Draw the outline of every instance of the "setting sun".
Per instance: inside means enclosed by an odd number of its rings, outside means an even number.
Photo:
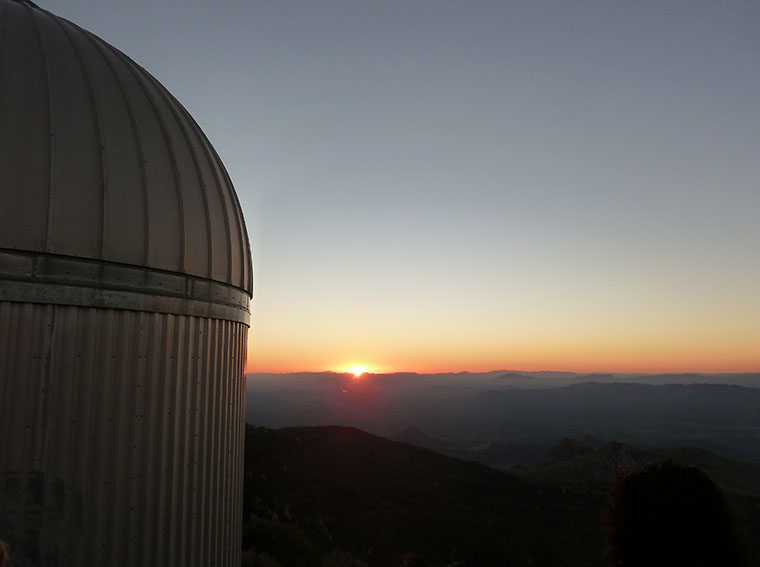
[[[354,365],[349,367],[348,366],[348,371],[353,374],[355,378],[357,378],[364,374],[369,370],[366,366]]]

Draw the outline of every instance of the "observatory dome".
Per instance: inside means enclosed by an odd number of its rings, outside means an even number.
[[[159,565],[171,567],[239,566],[242,523],[246,351],[252,288],[252,264],[243,214],[227,172],[208,139],[182,105],[147,71],[105,41],[25,0],[0,0],[0,482],[0,539],[8,543],[14,567]]]
[[[213,147],[189,113],[152,75],[114,47],[89,32],[24,0],[0,0],[0,273],[0,300],[67,304],[200,315],[247,322],[252,283],[251,255],[242,212],[229,176]]]

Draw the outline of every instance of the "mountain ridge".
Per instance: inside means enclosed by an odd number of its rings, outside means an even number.
[[[248,426],[246,438],[245,509],[246,529],[244,543],[250,553],[266,554],[280,565],[338,565],[390,567],[400,565],[404,557],[415,557],[429,567],[449,565],[588,566],[601,564],[602,540],[601,517],[606,495],[608,477],[618,468],[607,463],[621,454],[636,457],[620,464],[629,467],[648,459],[677,458],[679,450],[691,461],[697,456],[708,469],[716,463],[734,474],[727,487],[760,485],[760,466],[753,468],[697,450],[682,449],[654,454],[632,449],[624,444],[607,443],[593,449],[573,440],[562,440],[530,466],[515,467],[506,472],[376,436],[351,427],[336,426],[283,428],[278,430]],[[760,499],[745,492],[730,495],[740,512],[743,524],[760,530]],[[296,548],[303,551],[301,558],[281,559]],[[596,467],[595,475],[588,475],[585,467]]]

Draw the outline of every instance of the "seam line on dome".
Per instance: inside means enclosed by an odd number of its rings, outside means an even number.
[[[156,117],[161,129],[165,143],[172,165],[173,174],[175,182],[175,194],[177,199],[178,205],[180,248],[180,260],[179,271],[185,272],[185,229],[184,208],[182,199],[180,178],[177,161],[174,148],[171,142],[166,124],[155,100],[141,77],[141,73],[138,73],[135,68],[138,65],[135,63],[119,50],[113,49],[114,53],[119,57],[135,79],[137,83],[142,89]],[[143,73],[149,73],[143,69]]]
[[[216,184],[216,188],[219,198],[226,226],[225,227],[228,260],[227,267],[227,277],[228,281],[232,282],[232,266],[233,262],[232,247],[232,227],[225,191],[223,180],[220,174],[220,169],[223,165],[213,149],[207,137],[195,120],[190,116],[188,111],[184,109],[189,121],[193,126],[197,134],[203,143],[206,156],[212,171]],[[241,262],[244,267],[248,260],[245,258],[241,257]]]
[[[243,213],[237,193],[234,189],[234,186],[225,165],[222,163],[221,165],[223,173],[228,183],[228,187],[232,189],[230,192],[235,206],[235,212],[238,219],[238,224],[241,230],[241,240],[240,244],[241,252],[241,257],[248,260],[243,262],[243,278],[242,287],[248,289],[250,285],[251,295],[253,290],[252,277],[252,258],[249,239],[246,225],[243,217]]]
[[[2,56],[5,50],[6,43],[4,40],[8,24],[7,23],[8,17],[7,19],[8,4],[3,2],[2,7],[2,14],[0,17],[0,61],[2,60]]]
[[[216,192],[218,196],[225,223],[225,230],[227,249],[227,281],[232,282],[232,265],[233,261],[232,252],[232,241],[231,228],[229,214],[226,202],[224,196],[224,190],[222,180],[219,175],[218,165],[220,161],[213,151],[209,150],[210,143],[200,127],[185,108],[180,105],[188,121],[203,144],[204,153],[215,181]]]
[[[102,111],[95,95],[92,79],[92,74],[90,73],[83,54],[72,38],[70,32],[63,24],[61,19],[53,17],[48,14],[48,18],[55,22],[65,35],[78,57],[87,86],[93,113],[98,147],[97,149],[100,159],[101,207],[99,239],[99,255],[101,259],[105,258],[106,236],[108,227],[107,208],[108,191],[107,184],[107,164],[105,152],[105,142],[103,136],[103,128]]]
[[[107,53],[116,50],[116,47],[107,51],[103,46],[103,41],[93,34],[75,24],[71,24],[81,31],[84,35],[98,51],[112,74],[118,86],[128,114],[132,131],[137,149],[141,184],[143,223],[143,265],[148,265],[150,249],[150,241],[149,237],[150,231],[147,179],[144,149],[137,124],[133,106],[128,96],[122,79],[116,71],[112,62]]]
[[[249,240],[239,200],[228,172],[205,133],[200,128],[194,120],[190,117],[191,124],[194,124],[199,134],[205,143],[209,161],[213,164],[218,164],[222,174],[232,195],[233,208],[241,231],[240,239],[245,241],[239,243],[241,255],[241,261],[243,266],[242,270],[240,286],[248,291],[253,296],[252,273],[252,260]],[[224,190],[224,184],[220,181],[216,166],[214,168],[215,176],[217,180],[220,196],[224,202],[222,194]],[[225,219],[229,222],[225,206]],[[231,261],[231,241],[229,252]],[[229,278],[231,281],[231,264]]]
[[[45,68],[45,72],[48,106],[48,146],[49,150],[48,167],[48,181],[47,204],[43,250],[50,251],[50,228],[54,197],[55,155],[55,133],[53,111],[49,55],[45,41],[38,22],[36,18],[36,10],[27,4],[24,4],[33,26],[36,32],[42,51]]]
[[[197,153],[191,140],[188,132],[186,114],[179,112],[178,107],[183,108],[180,102],[161,85],[156,78],[149,74],[147,76],[158,92],[165,91],[167,105],[176,121],[186,143],[194,165],[200,184],[200,191],[204,208],[204,212],[206,224],[207,258],[207,265],[206,274],[208,278],[212,278],[213,252],[212,231],[208,201],[206,190],[207,185],[204,178],[200,165]]]

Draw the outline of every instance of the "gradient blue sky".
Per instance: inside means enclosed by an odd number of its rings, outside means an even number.
[[[39,5],[98,34],[147,68],[189,109],[220,153],[240,196],[253,246],[256,282],[249,368],[253,370],[323,370],[361,364],[377,370],[484,370],[493,368],[641,371],[737,371],[760,370],[760,3],[744,1],[598,2],[364,2],[226,2],[38,0]]]

